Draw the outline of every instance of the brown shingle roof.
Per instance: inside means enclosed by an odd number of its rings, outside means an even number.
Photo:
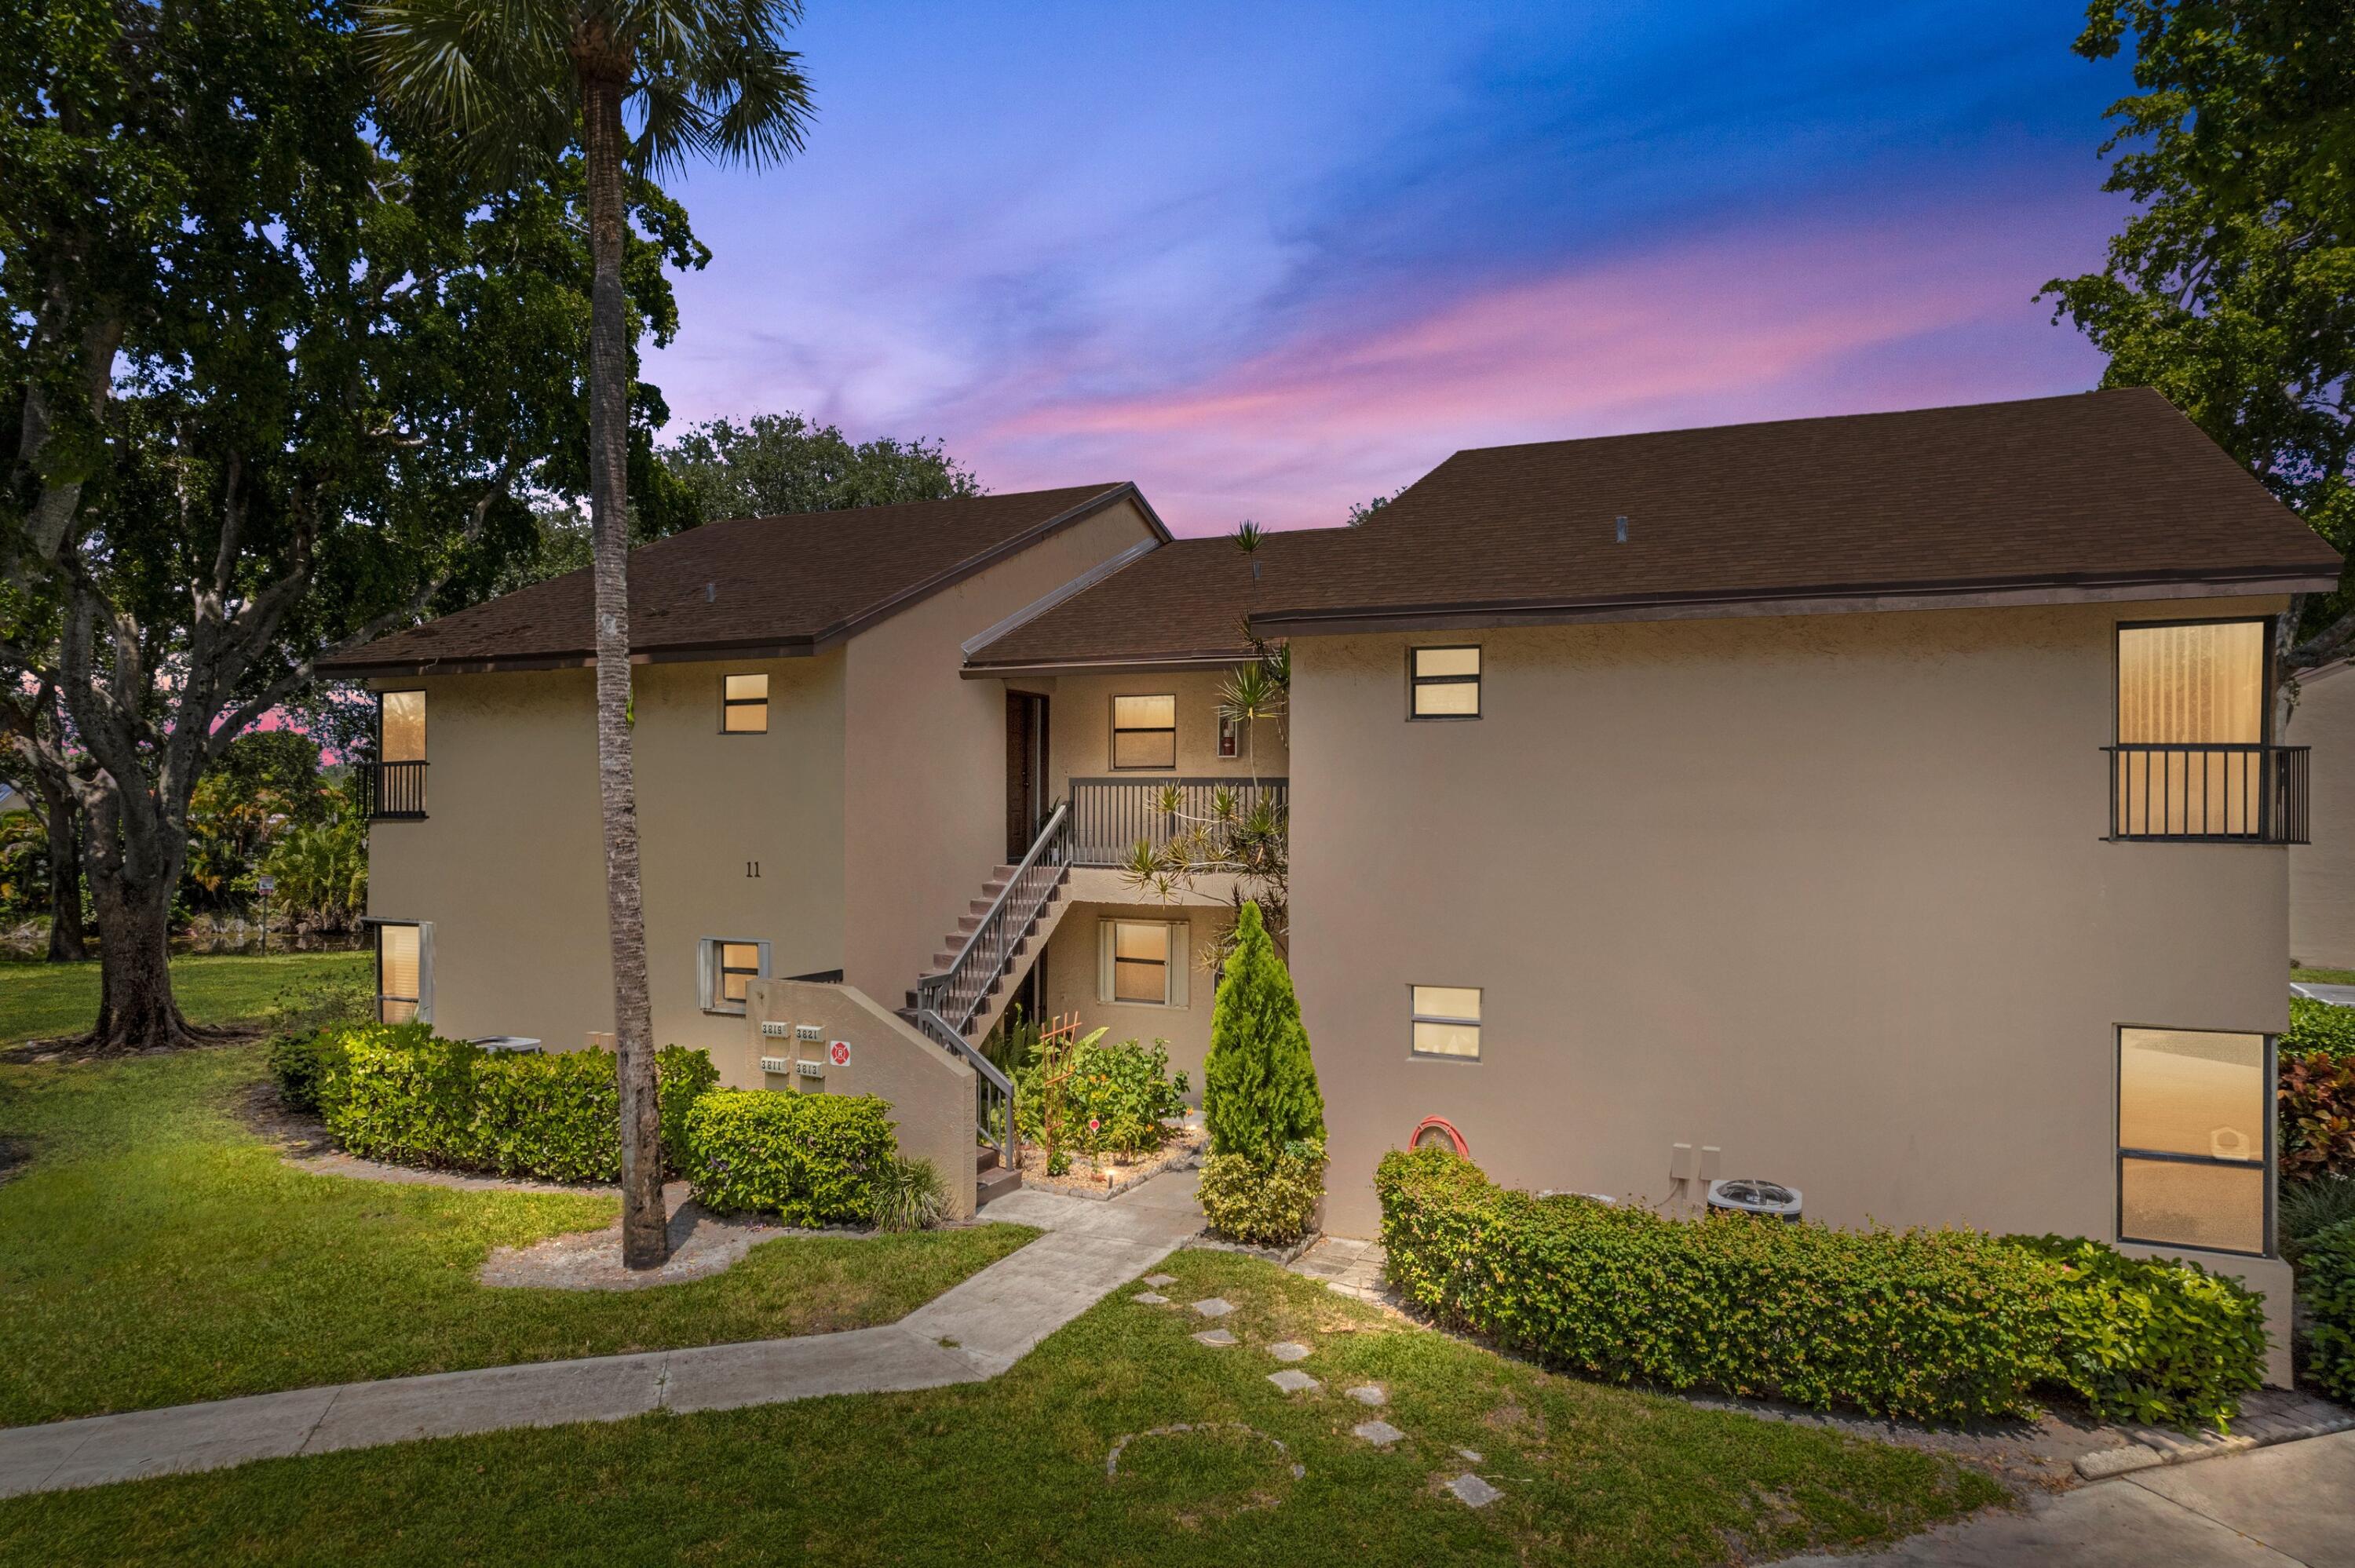
[[[859,630],[1060,529],[1125,499],[1132,499],[1157,531],[1160,525],[1132,483],[1122,483],[916,503],[788,516],[714,522],[632,550],[630,577],[634,653],[660,659],[723,653],[807,653]],[[592,586],[586,569],[527,588],[368,644],[320,666],[336,675],[543,667],[585,662],[592,651]]]
[[[2336,582],[2339,555],[2154,390],[2124,389],[2015,402],[1775,422],[1475,450],[1456,453],[1360,527],[1272,535],[1256,590],[1231,541],[1186,541],[1163,548],[976,652],[971,668],[1241,655],[1240,616],[1270,636],[1386,625],[1492,624],[1521,619],[1709,613],[1713,607],[1873,605],[2023,593],[2120,597],[2190,583],[2281,591]]]

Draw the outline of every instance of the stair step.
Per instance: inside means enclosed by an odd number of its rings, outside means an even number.
[[[1020,1189],[1022,1174],[1017,1170],[999,1168],[977,1175],[975,1188],[976,1209],[1007,1193]]]
[[[999,1167],[1000,1161],[999,1152],[996,1147],[981,1147],[976,1150],[976,1173],[985,1173]]]

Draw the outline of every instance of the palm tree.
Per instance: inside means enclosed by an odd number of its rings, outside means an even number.
[[[799,152],[811,111],[808,83],[781,37],[800,17],[798,0],[388,0],[361,7],[363,38],[393,112],[456,134],[479,166],[526,176],[579,146],[585,162],[592,288],[588,365],[599,773],[620,1084],[624,1263],[633,1268],[658,1266],[667,1255],[628,716],[630,686],[625,504],[629,333],[622,276],[625,232],[624,167],[659,175],[699,155],[763,165]]]

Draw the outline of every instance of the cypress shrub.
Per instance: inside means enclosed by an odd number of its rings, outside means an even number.
[[[1215,999],[1211,1036],[1204,1065],[1204,1118],[1213,1153],[1242,1157],[1257,1170],[1270,1170],[1289,1148],[1325,1141],[1324,1106],[1290,977],[1264,928],[1257,903],[1246,901],[1240,911],[1234,947]]]

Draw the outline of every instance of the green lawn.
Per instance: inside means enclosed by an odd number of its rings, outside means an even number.
[[[372,959],[364,951],[269,956],[181,956],[171,960],[175,991],[184,1013],[194,1023],[235,1023],[261,1019],[282,989],[299,981],[336,978],[366,979]],[[100,993],[100,966],[95,960],[80,964],[0,963],[0,1045],[76,1033],[89,1030],[97,1015]]]
[[[465,1192],[314,1175],[293,1170],[239,1120],[234,1105],[264,1076],[259,1045],[242,1045],[97,1064],[0,1064],[0,1137],[30,1146],[30,1162],[0,1190],[0,1425],[331,1383],[505,1363],[814,1332],[892,1320],[1028,1240],[1035,1233],[1008,1225],[882,1238],[783,1238],[759,1246],[728,1273],[704,1281],[623,1293],[482,1288],[473,1276],[491,1248],[607,1224],[618,1210],[611,1196]]]
[[[1178,1303],[1220,1293],[1241,1308],[1226,1320],[1244,1343],[1212,1351],[1188,1339],[1202,1322],[1181,1306],[1139,1306],[1120,1290],[993,1383],[911,1394],[849,1396],[760,1409],[444,1440],[0,1502],[0,1560],[24,1563],[720,1564],[810,1561],[837,1564],[1715,1564],[1885,1541],[2003,1498],[1996,1482],[1939,1457],[1552,1376],[1443,1336],[1414,1330],[1252,1258],[1189,1251],[1167,1263]],[[1266,1344],[1285,1337],[1309,1343],[1324,1393],[1287,1397],[1267,1383]],[[1239,1422],[1287,1446],[1234,1431],[1136,1438],[1111,1479],[1104,1460],[1116,1438],[1175,1424]],[[1469,1468],[1503,1489],[1503,1499],[1476,1513],[1437,1488]],[[1410,1436],[1387,1452],[1356,1440],[1350,1426],[1380,1414]],[[1370,1412],[1340,1393],[1365,1381],[1387,1387],[1391,1404]]]
[[[2355,984],[2355,969],[2293,967],[2288,977],[2295,982],[2318,984],[2344,985]]]

